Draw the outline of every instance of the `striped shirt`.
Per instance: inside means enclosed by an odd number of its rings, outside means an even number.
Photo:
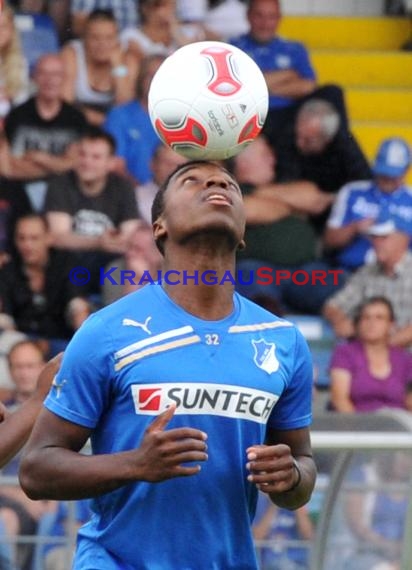
[[[366,265],[357,270],[351,277],[343,289],[328,300],[328,303],[335,305],[347,315],[353,317],[357,308],[362,302],[371,297],[378,296],[383,296],[389,299],[393,306],[397,325],[401,327],[412,323],[412,252],[407,252],[402,259],[396,266],[393,276],[386,275],[379,264],[375,263]]]

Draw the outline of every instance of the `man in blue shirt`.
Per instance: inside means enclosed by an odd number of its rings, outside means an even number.
[[[122,159],[126,174],[130,175],[136,183],[143,184],[152,181],[151,161],[159,144],[159,139],[151,123],[147,105],[148,90],[153,76],[165,58],[156,54],[145,58],[141,61],[139,74],[136,89],[136,99],[130,102],[114,106],[108,113],[103,127],[105,131],[112,135],[116,143],[116,154]]]
[[[250,0],[247,15],[250,27],[249,32],[231,40],[230,43],[241,49],[251,56],[261,69],[265,76],[269,91],[269,113],[266,127],[268,131],[278,130],[293,117],[296,103],[301,99],[314,91],[316,84],[315,72],[311,64],[306,48],[300,43],[284,39],[276,35],[281,17],[281,9],[279,0]]]
[[[384,140],[380,146],[373,167],[374,180],[368,181],[358,181],[347,184],[339,191],[330,216],[328,220],[324,240],[325,246],[334,250],[334,256],[339,266],[352,271],[365,264],[375,260],[373,247],[367,235],[368,228],[376,221],[397,217],[412,238],[412,190],[405,183],[405,178],[411,162],[411,153],[408,143],[402,139],[394,137]]]
[[[316,470],[312,456],[309,433],[311,418],[312,366],[308,345],[295,327],[235,293],[229,274],[234,275],[236,250],[244,245],[245,213],[239,185],[229,172],[217,163],[196,161],[179,166],[158,191],[152,210],[154,238],[164,256],[163,283],[146,286],[94,314],[72,340],[27,449],[21,472],[22,485],[31,498],[76,499],[94,497],[91,521],[81,528],[74,568],[84,570],[179,570],[257,570],[251,527],[259,488],[279,506],[294,510],[308,501],[313,490]],[[92,456],[78,453],[91,436]],[[219,283],[209,284],[214,275]]]

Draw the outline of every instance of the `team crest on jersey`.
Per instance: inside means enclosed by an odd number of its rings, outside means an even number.
[[[268,343],[262,339],[257,341],[253,340],[251,341],[255,352],[254,357],[254,361],[257,366],[263,370],[270,374],[278,370],[279,366],[279,362],[275,354],[276,347],[274,343]]]

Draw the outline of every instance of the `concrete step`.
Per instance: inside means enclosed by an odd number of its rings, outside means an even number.
[[[409,18],[385,17],[354,17],[284,16],[280,26],[280,35],[304,43],[308,49],[345,49],[349,48],[357,50],[395,50],[412,37],[412,26]]]
[[[344,87],[371,87],[412,88],[412,52],[345,51],[320,50],[312,52],[312,61],[320,83],[337,83]]]
[[[348,111],[351,121],[383,121],[388,122],[392,121],[397,122],[405,121],[407,122],[412,120],[412,89],[365,88],[360,87],[356,88],[348,88],[345,94]]]

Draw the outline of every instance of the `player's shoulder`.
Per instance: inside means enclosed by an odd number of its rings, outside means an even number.
[[[283,330],[288,329],[294,334],[298,330],[294,323],[282,317],[278,316],[261,306],[243,296],[236,293],[240,308],[239,317],[236,326],[238,329],[244,328],[245,332],[248,331],[252,332],[262,330]]]

